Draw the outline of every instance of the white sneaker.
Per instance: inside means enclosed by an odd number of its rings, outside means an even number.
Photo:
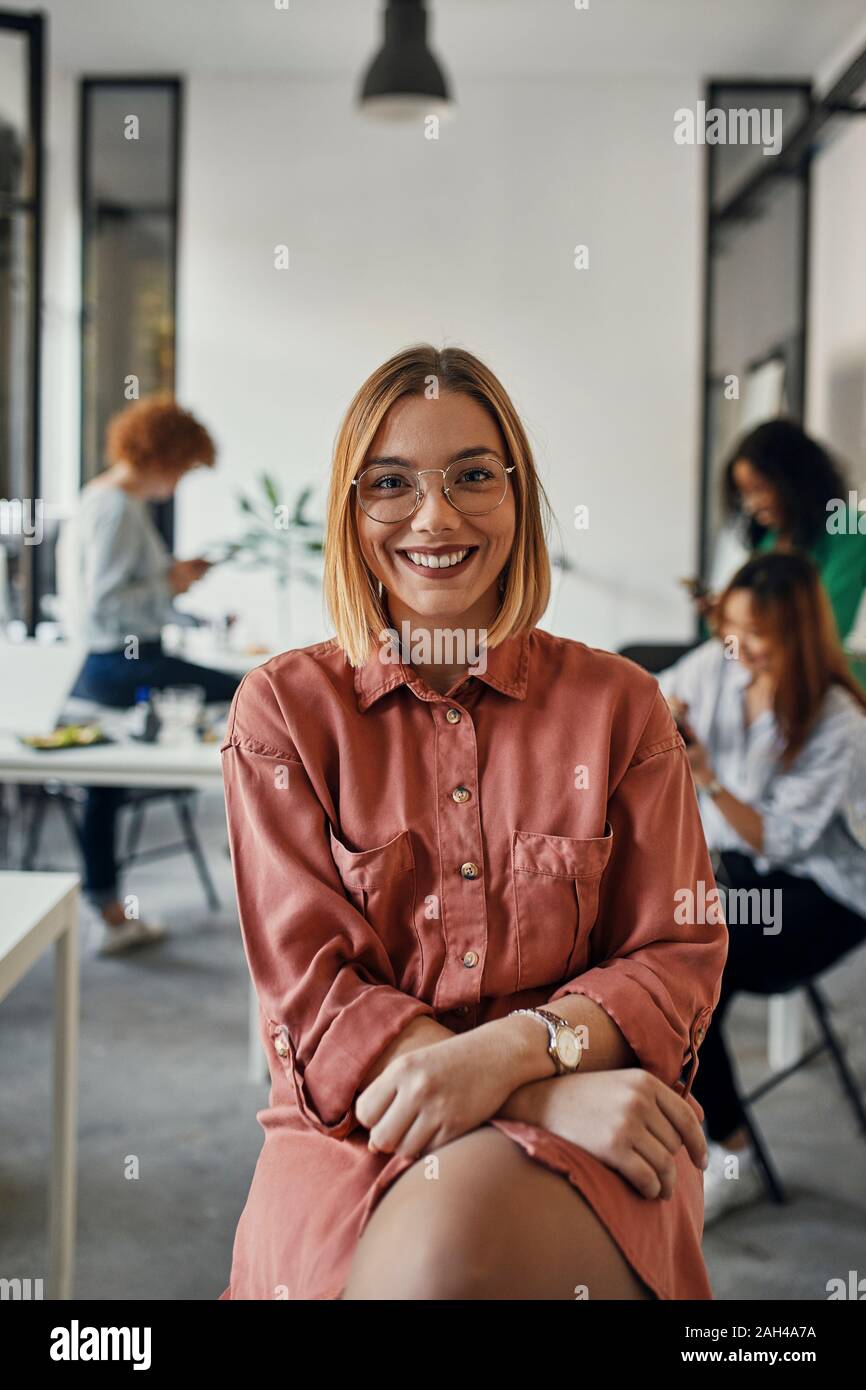
[[[708,1144],[709,1162],[704,1174],[704,1229],[731,1211],[759,1200],[766,1194],[755,1154],[750,1146],[735,1151],[725,1149],[720,1143],[710,1140]]]
[[[166,935],[166,928],[157,921],[130,920],[117,926],[111,926],[106,923],[102,923],[102,934],[97,950],[97,955],[104,956],[118,954],[127,950],[154,943]]]

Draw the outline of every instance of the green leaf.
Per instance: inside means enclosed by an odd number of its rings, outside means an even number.
[[[307,486],[301,490],[296,500],[292,521],[295,526],[306,526],[312,524],[304,516],[304,511],[313,491],[313,487]]]
[[[261,482],[266,496],[271,506],[275,508],[281,505],[274,483],[268,474],[264,473],[261,476]]]

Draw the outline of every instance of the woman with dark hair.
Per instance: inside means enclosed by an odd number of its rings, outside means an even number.
[[[716,636],[687,654],[657,679],[684,733],[709,847],[721,855],[715,877],[728,891],[729,952],[714,1022],[707,1035],[694,1091],[704,1109],[711,1159],[705,1177],[705,1223],[760,1194],[761,1184],[747,1137],[722,1028],[723,1016],[737,990],[768,995],[783,992],[811,978],[866,939],[866,845],[863,840],[862,815],[866,791],[866,696],[847,670],[827,598],[811,561],[805,555],[777,553],[756,556],[737,572],[719,599],[715,614]],[[742,903],[758,909],[759,922],[742,921]],[[739,1182],[727,1181],[731,1155],[736,1156]]]
[[[797,549],[808,555],[813,561],[829,598],[840,639],[843,643],[853,628],[866,583],[866,513],[849,506],[849,487],[841,468],[828,452],[792,420],[776,419],[763,423],[748,434],[733,451],[723,475],[724,504],[728,517],[740,523],[741,534],[749,549],[760,552]],[[866,689],[866,659],[849,656],[849,666]]]

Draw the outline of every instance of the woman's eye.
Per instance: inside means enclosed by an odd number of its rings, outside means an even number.
[[[492,471],[482,465],[474,468],[465,470],[461,474],[457,481],[461,483],[475,483],[487,481],[493,477]]]
[[[397,475],[386,475],[375,480],[371,485],[378,490],[396,490],[407,485],[406,480]]]

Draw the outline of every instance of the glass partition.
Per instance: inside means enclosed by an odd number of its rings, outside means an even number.
[[[81,454],[82,484],[101,470],[107,420],[133,398],[175,388],[175,297],[180,86],[176,79],[86,79],[82,84],[82,421]],[[154,508],[155,519],[171,544],[171,502]]]
[[[41,292],[43,61],[43,22],[40,16],[11,14],[0,10],[0,626],[12,619],[23,619],[31,632],[35,619],[35,572],[41,534],[42,500],[39,496],[39,311]]]

